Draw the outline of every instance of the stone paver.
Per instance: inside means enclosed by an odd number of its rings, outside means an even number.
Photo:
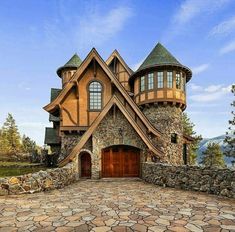
[[[216,196],[193,192],[160,187],[135,180],[101,181],[88,181],[81,181],[66,187],[66,188],[49,192],[28,195],[8,196],[0,197],[0,231],[58,231],[64,232],[71,231],[82,232],[89,231],[98,232],[113,231],[120,232],[137,231],[141,232],[168,231],[184,232],[193,231],[224,232],[235,231],[235,199],[227,199]]]

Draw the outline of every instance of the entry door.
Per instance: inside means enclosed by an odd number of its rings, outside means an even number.
[[[130,147],[120,146],[116,146],[118,147],[114,147],[103,150],[102,155],[102,177],[138,177],[139,175],[140,159],[139,151],[136,149]]]
[[[81,177],[85,177],[90,178],[91,176],[91,159],[90,154],[86,153],[82,153],[84,154],[81,154]]]

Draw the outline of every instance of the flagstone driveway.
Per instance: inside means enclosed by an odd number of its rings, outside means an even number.
[[[71,185],[63,189],[29,195],[12,196],[0,197],[0,231],[40,231],[44,232],[49,231],[98,231],[102,232],[109,231],[174,231],[204,231],[219,232],[235,231],[235,200],[229,199],[225,199],[215,196],[194,192],[163,188],[136,180],[118,180],[116,181],[81,181]]]

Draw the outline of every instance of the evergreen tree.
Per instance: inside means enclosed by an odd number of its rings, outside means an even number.
[[[8,116],[5,121],[1,130],[1,134],[2,150],[5,154],[16,155],[17,155],[18,151],[19,153],[21,149],[20,135],[18,131],[18,129],[14,119],[12,115],[9,112]]]
[[[36,142],[30,139],[28,136],[24,135],[23,134],[22,140],[22,144],[23,152],[31,154],[30,153],[37,151],[35,150],[37,150]]]
[[[200,163],[204,166],[209,167],[225,167],[225,164],[223,154],[219,144],[215,143],[209,143],[207,148],[202,154],[202,159]]]
[[[195,163],[196,165],[197,157],[197,151],[199,147],[199,144],[202,139],[201,135],[196,135],[196,131],[195,133],[194,128],[195,124],[191,122],[187,114],[185,113],[183,113],[183,130],[185,135],[190,136],[194,138],[194,140],[191,145],[190,145],[188,150],[190,159],[190,164],[194,165]]]
[[[228,132],[226,132],[226,136],[224,142],[225,142],[227,146],[226,145],[225,156],[234,158],[232,162],[235,162],[235,113],[233,110],[232,113],[233,119],[228,121],[230,125],[228,129]],[[232,85],[232,89],[231,91],[235,97],[235,85]],[[235,100],[233,100],[233,102],[231,104],[232,107],[235,107]]]

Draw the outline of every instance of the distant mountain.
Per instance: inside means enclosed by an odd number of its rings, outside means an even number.
[[[224,140],[226,135],[222,135],[217,137],[211,138],[206,138],[202,139],[199,145],[199,148],[197,154],[198,152],[198,162],[202,161],[201,160],[203,150],[204,151],[205,151],[209,143],[215,143],[219,144],[223,152],[226,148],[226,143],[225,145]],[[224,158],[227,165],[230,166],[232,165],[231,160],[232,162],[232,158],[224,157],[226,158]]]

